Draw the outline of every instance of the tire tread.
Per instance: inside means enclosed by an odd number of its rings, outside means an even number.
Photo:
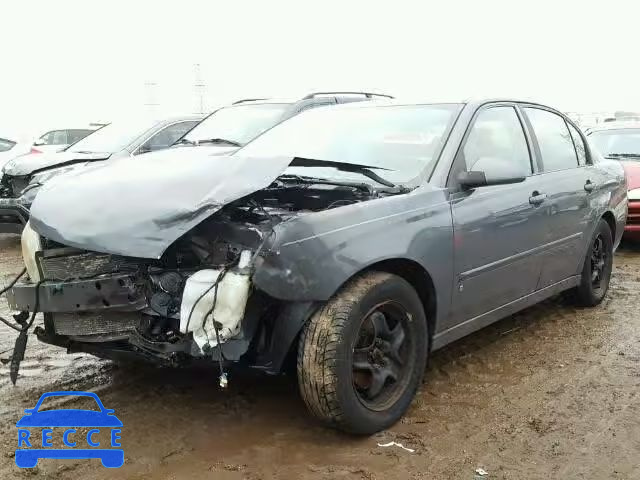
[[[337,376],[335,370],[338,361],[338,346],[342,341],[343,334],[351,312],[358,302],[370,288],[391,278],[392,274],[384,272],[369,272],[354,279],[341,289],[340,294],[335,296],[313,315],[303,330],[301,335],[297,359],[297,365],[300,393],[306,405],[313,415],[326,424],[344,428],[348,428],[343,412],[338,404],[337,393]]]

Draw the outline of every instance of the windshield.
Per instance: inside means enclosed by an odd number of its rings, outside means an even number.
[[[589,135],[589,139],[593,142],[598,150],[605,156],[617,155],[624,156],[632,156],[636,155],[640,158],[640,128],[628,128],[624,129],[617,129],[597,131]]]
[[[419,176],[427,168],[431,170],[441,150],[447,133],[461,108],[459,104],[424,105],[318,109],[308,111],[280,124],[239,151],[238,155],[253,156],[284,156],[365,165],[375,168],[375,173],[394,184],[405,183]],[[353,172],[344,172],[328,167],[290,167],[285,173],[326,178],[363,181],[363,177]]]
[[[183,137],[188,141],[194,143],[214,139],[222,139],[243,145],[250,141],[280,121],[289,104],[252,104],[225,107],[218,110],[201,122]]]
[[[66,151],[78,153],[90,152],[93,153],[115,153],[127,147],[137,138],[154,125],[149,121],[138,121],[136,122],[115,122],[102,127],[66,149]]]

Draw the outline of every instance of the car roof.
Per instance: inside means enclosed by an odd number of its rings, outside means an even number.
[[[373,99],[367,102],[355,102],[336,105],[332,108],[344,109],[355,108],[374,108],[380,106],[400,106],[423,105],[449,104],[456,105],[468,105],[474,107],[479,107],[488,103],[517,103],[542,107],[563,113],[548,105],[525,99],[520,99],[509,97],[488,97],[446,98],[442,97],[440,98],[418,99]]]
[[[200,121],[208,115],[203,113],[204,114],[195,114],[177,115],[156,119],[155,123],[173,123],[183,121]]]
[[[589,128],[589,133],[594,133],[594,132],[610,130],[625,129],[640,129],[640,121],[612,121],[610,122],[606,122],[593,127]]]
[[[231,107],[248,105],[265,104],[292,104],[297,102],[301,100],[300,98],[265,98],[263,99],[246,99],[237,101],[224,107]]]
[[[386,94],[374,92],[346,91],[323,91],[321,92],[314,92],[304,96],[290,97],[262,98],[250,98],[238,100],[225,107],[243,105],[270,104],[292,104],[326,98],[360,98],[370,100],[387,97],[393,98]]]

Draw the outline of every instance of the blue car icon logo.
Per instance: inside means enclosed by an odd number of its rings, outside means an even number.
[[[32,468],[36,466],[39,459],[47,458],[60,459],[80,459],[99,458],[104,466],[110,468],[118,468],[124,464],[124,453],[120,443],[122,422],[114,415],[114,410],[105,408],[96,393],[76,391],[47,392],[41,396],[34,408],[25,410],[26,414],[17,422],[18,432],[18,447],[15,452],[15,464],[21,468]],[[67,396],[92,397],[97,404],[100,410],[69,409],[39,410],[45,398]],[[100,428],[110,429],[110,448],[106,448],[97,441],[96,437],[100,432]],[[53,429],[63,430],[62,439],[65,446],[70,448],[53,449]],[[76,428],[91,428],[85,436],[78,433]],[[42,435],[36,435],[30,428],[42,428]],[[85,442],[88,448],[82,448]]]

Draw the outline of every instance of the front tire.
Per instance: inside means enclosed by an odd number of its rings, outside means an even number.
[[[606,295],[609,285],[613,264],[613,242],[611,228],[605,220],[601,219],[591,239],[585,258],[581,275],[581,281],[580,285],[571,291],[573,302],[580,306],[591,307],[600,304]]]
[[[326,424],[351,433],[371,434],[393,425],[407,410],[423,378],[428,352],[428,329],[422,302],[413,287],[401,277],[386,272],[370,272],[349,282],[313,316],[303,330],[298,351],[297,370],[301,395],[311,413]]]

